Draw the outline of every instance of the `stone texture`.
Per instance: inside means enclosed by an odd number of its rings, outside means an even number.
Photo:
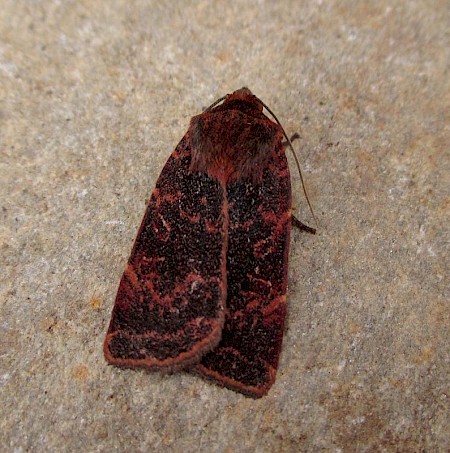
[[[0,322],[0,450],[7,452],[124,451],[185,452],[446,451],[449,444],[449,339],[448,244],[450,116],[450,15],[447,1],[286,1],[78,2],[3,0],[0,18]],[[189,118],[217,98],[245,85],[273,109],[289,134],[300,132],[302,140],[296,143],[319,224],[319,235],[292,234],[288,320],[282,358],[276,383],[267,397],[256,402],[187,374],[162,375],[107,367],[101,349],[118,283],[149,196],[163,164],[188,127]],[[295,203],[299,217],[311,223],[298,180],[294,175]]]

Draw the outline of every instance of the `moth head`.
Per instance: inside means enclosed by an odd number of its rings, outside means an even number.
[[[257,111],[258,112],[263,112],[263,104],[246,86],[226,96],[223,104],[225,108],[228,105],[238,106],[240,104]]]

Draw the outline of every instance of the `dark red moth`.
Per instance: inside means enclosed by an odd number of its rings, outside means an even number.
[[[192,118],[189,129],[170,157],[162,171],[150,200],[119,287],[104,347],[105,358],[112,365],[170,371],[184,369],[198,373],[236,391],[256,398],[265,395],[275,380],[282,342],[286,308],[288,257],[291,226],[291,186],[282,128],[263,114],[264,104],[245,87],[216,102],[203,113]]]

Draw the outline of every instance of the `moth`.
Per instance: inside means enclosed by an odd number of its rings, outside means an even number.
[[[193,117],[188,130],[164,166],[151,197],[120,283],[104,345],[104,354],[108,363],[122,367],[141,367],[150,370],[176,371],[181,369],[199,374],[224,386],[255,398],[265,395],[275,380],[282,343],[286,311],[288,259],[291,228],[293,221],[308,231],[314,231],[292,217],[291,208],[292,203],[290,174],[285,153],[285,133],[277,119],[275,123],[263,113],[264,103],[244,87],[218,100],[202,113]]]

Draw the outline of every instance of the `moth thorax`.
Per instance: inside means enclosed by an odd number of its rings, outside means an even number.
[[[211,177],[224,183],[235,180],[243,179],[260,180],[270,159],[278,150],[281,145],[281,133],[277,125],[271,122],[250,118],[240,112],[234,112],[226,118],[221,115],[212,113],[207,116],[199,115],[193,118],[189,129],[192,153],[191,171],[198,171],[207,173]]]

